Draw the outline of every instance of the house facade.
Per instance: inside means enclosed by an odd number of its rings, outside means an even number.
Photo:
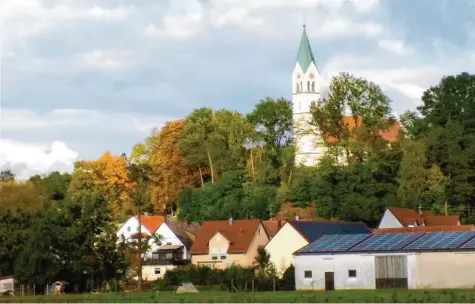
[[[475,284],[475,231],[463,231],[461,232],[399,233],[395,233],[375,235],[371,234],[326,236],[303,248],[295,253],[295,281],[297,290],[369,289],[386,289],[390,288],[407,289],[427,289],[472,288]]]
[[[141,232],[146,235],[150,236],[153,235],[158,228],[165,220],[165,216],[153,215],[141,215]],[[137,216],[132,216],[124,223],[120,226],[116,234],[119,239],[121,238],[130,239],[133,235],[138,233],[139,223]]]
[[[326,234],[336,234],[369,233],[370,229],[362,223],[333,222],[329,221],[288,221],[276,234],[265,247],[265,248],[270,255],[270,260],[274,265],[280,275],[294,262],[294,252],[316,240]]]
[[[190,251],[192,264],[197,265],[213,267],[222,269],[233,265],[244,266],[252,266],[257,255],[258,246],[264,246],[268,243],[269,238],[261,220],[231,220],[226,221],[207,221],[203,222],[199,233],[198,233]]]
[[[10,291],[14,291],[15,280],[13,275],[9,275],[11,276],[6,276],[0,277],[0,294]]]
[[[152,239],[149,240],[150,249],[145,255],[142,271],[144,280],[155,280],[164,276],[167,270],[173,269],[180,265],[189,264],[191,256],[189,252],[193,243],[195,237],[200,229],[200,225],[196,223],[187,224],[187,223],[172,221],[164,221],[153,234],[159,238],[160,244],[158,244]]]

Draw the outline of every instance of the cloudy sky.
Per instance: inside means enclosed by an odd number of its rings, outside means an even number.
[[[424,89],[436,84],[441,76],[466,71],[475,73],[475,0],[167,0],[0,0],[1,78],[1,133],[0,166],[9,166],[22,176],[54,170],[70,170],[75,159],[95,159],[106,149],[116,154],[129,153],[132,146],[147,136],[153,127],[160,127],[165,121],[183,117],[196,107],[209,106],[247,112],[265,96],[290,98],[290,78],[302,32],[302,19],[305,14],[307,30],[319,68],[328,76],[341,71],[347,71],[379,83],[394,102],[393,109],[398,113],[415,108]]]

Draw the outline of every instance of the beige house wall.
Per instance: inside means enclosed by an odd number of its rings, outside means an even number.
[[[412,255],[408,264],[409,267],[408,272],[413,274],[409,279],[410,288],[425,289],[438,288],[473,288],[475,285],[475,252],[468,252],[464,253],[460,252],[434,252],[432,253],[424,253]]]
[[[209,240],[209,250],[208,254],[192,254],[191,261],[193,265],[205,265],[222,269],[234,265],[244,266],[244,267],[252,265],[257,254],[257,249],[259,245],[265,246],[269,240],[262,225],[259,224],[258,228],[250,245],[247,253],[237,254],[227,254],[226,259],[222,261],[219,248],[229,248],[229,242],[224,235],[218,232]],[[217,260],[212,260],[212,248],[218,248],[218,256]]]
[[[175,269],[177,267],[173,265],[145,265],[147,266],[142,266],[142,277],[144,281],[153,281],[164,277],[165,273],[169,270]],[[156,274],[154,270],[159,269],[160,274]]]
[[[304,246],[308,245],[307,241],[290,223],[286,223],[279,231],[269,242],[265,247],[270,255],[270,260],[275,266],[279,274],[282,275],[285,270],[292,264],[294,264],[294,258],[293,253]]]

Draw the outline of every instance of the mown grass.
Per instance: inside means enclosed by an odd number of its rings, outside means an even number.
[[[293,303],[297,302],[318,303],[439,303],[475,303],[475,290],[350,290],[346,291],[303,291],[238,293],[220,292],[201,292],[197,294],[176,294],[172,292],[121,293],[96,295],[86,294],[73,294],[57,296],[17,296],[0,298],[0,303],[88,303],[113,303],[137,302],[148,303],[190,303],[249,303],[253,302],[266,303]]]

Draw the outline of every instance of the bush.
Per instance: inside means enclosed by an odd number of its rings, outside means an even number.
[[[279,290],[295,290],[295,267],[291,264],[284,272],[282,277],[279,282]]]

